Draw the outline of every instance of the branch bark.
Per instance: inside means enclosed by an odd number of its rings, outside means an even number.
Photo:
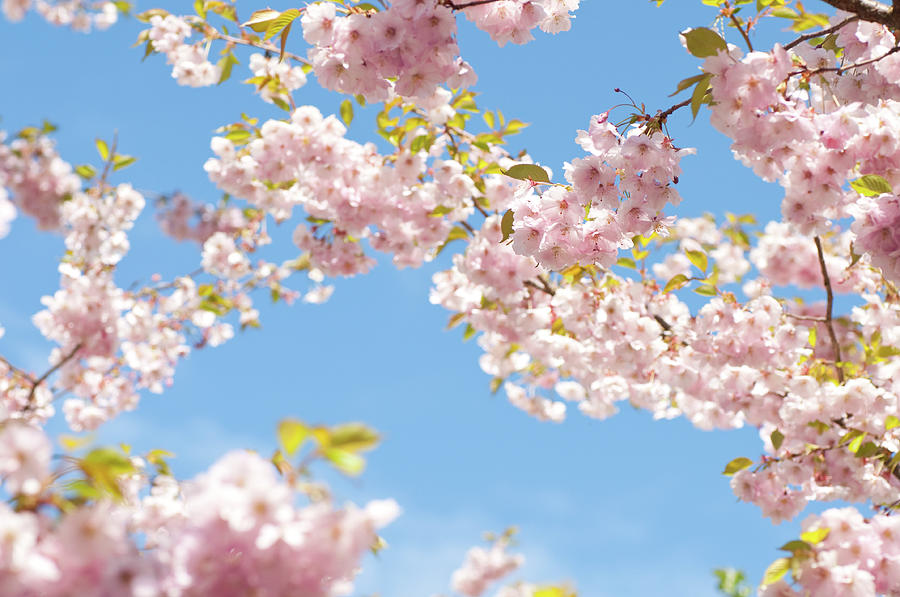
[[[816,245],[820,267],[823,276],[827,302],[826,309],[825,324],[828,330],[833,349],[838,379],[842,385],[844,381],[844,377],[841,350],[833,324],[833,306],[834,298],[832,286],[825,262],[823,248],[820,237],[816,236],[814,239]]]
[[[856,15],[863,20],[875,22],[892,27],[900,27],[900,19],[897,18],[900,13],[896,6],[900,5],[900,0],[892,0],[892,7],[873,0],[823,0],[828,4],[836,8],[841,9]]]

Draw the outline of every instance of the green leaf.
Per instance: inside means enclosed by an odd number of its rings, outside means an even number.
[[[234,65],[239,64],[239,62],[233,54],[233,52],[229,52],[218,61],[217,65],[221,73],[217,84],[221,84],[230,78]]]
[[[667,293],[681,288],[689,282],[689,278],[683,274],[677,274],[670,279],[666,284],[664,288],[663,293]]]
[[[97,138],[95,140],[95,144],[101,159],[104,163],[108,160],[109,156],[109,148],[107,144],[104,140]]]
[[[116,154],[113,158],[113,170],[117,171],[130,165],[136,162],[137,158],[132,156]]]
[[[421,151],[430,149],[434,142],[435,138],[433,135],[423,134],[414,138],[410,146],[410,153],[417,153]]]
[[[690,251],[686,251],[686,255],[689,261],[701,271],[705,273],[708,267],[708,259],[706,254],[702,251],[692,251],[688,250]]]
[[[715,286],[705,284],[694,289],[694,292],[703,296],[715,296],[719,293]]]
[[[93,450],[80,461],[79,465],[82,470],[91,481],[93,486],[118,498],[123,498],[118,482],[120,477],[134,472],[135,468],[130,459],[123,453],[113,448],[101,447]]]
[[[465,317],[465,313],[456,313],[450,317],[447,325],[445,329],[451,329],[460,323]]]
[[[90,165],[84,164],[82,165],[77,165],[74,169],[77,175],[86,180],[92,179],[97,173],[95,168]]]
[[[463,334],[463,340],[466,341],[470,340],[476,334],[476,330],[471,324],[467,324]]]
[[[767,585],[772,584],[783,578],[790,568],[790,558],[779,558],[772,563],[766,570],[763,578],[762,585]]]
[[[354,115],[353,105],[351,100],[346,99],[341,102],[340,108],[340,115],[343,122],[348,126],[350,125],[353,119]]]
[[[870,457],[876,454],[880,451],[880,447],[873,442],[869,441],[861,444],[855,451],[855,456],[858,458],[865,458]]]
[[[773,446],[776,451],[780,448],[782,444],[784,439],[784,435],[776,428],[770,435],[770,439]]]
[[[693,119],[696,119],[701,105],[707,101],[707,92],[709,88],[709,83],[711,79],[711,75],[707,75],[697,83],[691,98],[691,110]]]
[[[311,432],[310,428],[304,423],[295,419],[284,419],[278,425],[277,432],[279,444],[285,453],[290,457],[294,455],[303,443],[309,436]]]
[[[719,51],[727,49],[727,44],[723,38],[714,31],[708,28],[700,27],[683,32],[681,35],[685,37],[688,51],[696,57],[703,58],[717,55]]]
[[[817,529],[805,532],[801,534],[801,539],[810,544],[816,545],[825,539],[831,530],[827,527]]]
[[[362,457],[352,452],[337,448],[326,448],[323,452],[324,457],[343,473],[353,476],[360,474],[363,470],[365,466],[365,459]]]
[[[243,27],[249,27],[255,32],[259,33],[266,32],[272,22],[281,15],[281,12],[267,7],[266,9],[258,10],[252,13],[250,19],[241,25]]]
[[[494,115],[491,111],[487,111],[483,113],[483,118],[485,122],[490,129],[494,129],[495,123]]]
[[[347,423],[335,426],[331,430],[331,447],[353,452],[365,451],[373,449],[380,442],[380,437],[378,433],[369,427],[361,423]]]
[[[850,182],[850,186],[860,194],[868,197],[877,196],[883,194],[892,194],[892,188],[890,183],[881,176],[873,174],[868,174]]]
[[[621,257],[617,260],[616,265],[632,269],[637,269],[636,262],[632,259],[628,257]]]
[[[433,217],[439,217],[447,214],[453,211],[453,208],[447,207],[448,206],[439,205],[432,210],[429,215]]]
[[[824,433],[830,429],[830,425],[827,424],[821,421],[816,420],[811,422],[807,423],[807,426],[814,428],[820,434]]]
[[[534,164],[517,164],[502,173],[514,179],[550,183],[549,175],[543,168]]]
[[[885,430],[890,430],[899,426],[900,426],[900,419],[893,415],[888,415],[885,420]]]
[[[504,242],[512,235],[514,231],[513,229],[514,213],[512,210],[507,210],[504,214],[501,220],[501,224],[502,238],[500,242]]]
[[[724,475],[730,476],[753,465],[753,461],[751,459],[744,457],[738,457],[727,464],[723,472]]]
[[[58,442],[63,449],[67,451],[74,451],[86,446],[93,441],[93,435],[77,436],[65,434],[58,437]]]
[[[283,12],[270,23],[266,31],[263,39],[267,40],[275,36],[288,26],[291,25],[294,20],[300,16],[300,11],[297,9],[289,9]]]
[[[788,551],[793,553],[805,551],[809,551],[813,548],[809,543],[799,540],[792,540],[779,547],[779,550]]]
[[[251,136],[251,132],[249,130],[241,128],[235,128],[226,133],[225,138],[231,141],[236,144],[242,144],[247,142]]]
[[[861,447],[863,443],[864,438],[866,437],[866,433],[860,433],[859,435],[855,435],[848,445],[848,450],[853,453],[856,454]]]
[[[701,74],[691,77],[684,79],[678,83],[676,90],[668,97],[673,97],[682,91],[694,85],[709,75],[702,73]]]
[[[791,19],[793,19],[799,15],[794,9],[787,7],[784,6],[773,9],[771,14],[776,17]]]

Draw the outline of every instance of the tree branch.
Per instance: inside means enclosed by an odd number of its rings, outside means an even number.
[[[859,16],[854,16],[848,18],[834,26],[827,29],[821,30],[807,34],[802,35],[793,41],[784,46],[784,50],[789,50],[806,41],[825,35],[831,34],[850,23],[859,20]],[[900,0],[895,0],[895,2],[900,2]]]
[[[732,8],[729,13],[730,19],[734,25],[738,30],[742,36],[750,52],[754,52],[754,49],[750,39],[747,31],[745,31],[737,17],[735,15]]]
[[[69,361],[73,358],[83,345],[80,341],[70,352],[51,368],[33,382],[31,389],[28,395],[25,410],[29,410],[33,408],[32,401],[37,387]]]
[[[816,69],[811,71],[807,70],[794,71],[788,76],[794,76],[804,74],[807,76],[811,76],[825,72],[837,72],[839,73],[875,63],[899,51],[900,51],[900,46],[895,46],[883,54],[874,58],[856,63],[853,63],[845,66],[833,67],[825,67]]]
[[[471,7],[483,5],[491,3],[498,1],[499,0],[474,0],[457,4],[451,0],[444,0],[443,3],[444,5],[453,10],[463,10]]]
[[[34,378],[23,370],[17,367],[4,357],[0,354],[0,362],[6,365],[9,369],[11,371],[19,375],[33,384],[35,383]]]
[[[820,267],[823,277],[827,300],[825,322],[832,343],[837,371],[838,379],[840,383],[844,383],[844,378],[840,345],[837,338],[833,323],[833,303],[834,299],[833,292],[824,257],[824,253],[820,237],[814,237],[817,250]]]
[[[857,15],[860,19],[874,22],[893,27],[898,27],[898,20],[895,13],[896,7],[900,2],[893,0],[893,8],[874,0],[823,0],[828,4],[834,7],[851,13]]]

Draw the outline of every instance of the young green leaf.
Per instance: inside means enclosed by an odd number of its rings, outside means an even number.
[[[504,174],[513,178],[520,180],[529,180],[537,182],[550,182],[549,176],[543,168],[534,164],[518,164],[504,171]]]
[[[723,38],[714,31],[708,28],[702,27],[687,30],[681,34],[685,38],[688,51],[697,58],[704,58],[717,55],[719,51],[727,49],[727,44]]]
[[[723,472],[724,475],[728,476],[732,475],[753,465],[753,461],[751,459],[744,457],[738,457],[728,463]]]

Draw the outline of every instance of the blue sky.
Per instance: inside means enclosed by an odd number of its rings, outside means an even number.
[[[738,566],[758,579],[782,543],[798,535],[797,524],[769,525],[754,506],[737,503],[720,471],[734,456],[756,457],[762,449],[755,430],[704,433],[679,420],[661,423],[629,408],[604,423],[586,419],[573,411],[565,424],[538,423],[489,392],[489,378],[479,370],[476,342],[462,343],[460,330],[443,331],[449,313],[427,303],[431,275],[449,265],[444,257],[418,270],[396,270],[384,259],[370,275],[336,282],[336,293],[326,305],[272,306],[260,295],[263,329],[245,332],[223,347],[194,352],[178,369],[174,386],[161,396],[146,396],[138,409],[104,428],[102,441],[128,441],[138,450],[162,447],[177,453],[174,469],[181,476],[194,475],[228,449],[247,447],[272,452],[276,421],[288,415],[323,424],[362,419],[385,434],[363,477],[348,481],[327,474],[340,501],[395,497],[405,512],[384,534],[391,548],[368,561],[355,593],[412,597],[448,591],[449,575],[482,532],[517,525],[527,565],[517,577],[540,581],[572,581],[584,596],[643,595],[714,595],[712,568]],[[46,118],[60,126],[57,137],[63,157],[73,163],[97,161],[92,139],[118,134],[120,150],[141,159],[117,178],[149,192],[183,191],[198,199],[214,201],[219,195],[202,170],[213,129],[238,119],[242,111],[265,119],[283,115],[237,82],[246,76],[247,53],[231,81],[216,89],[178,88],[161,56],[141,62],[142,48],[130,48],[141,26],[133,19],[89,36],[51,27],[32,17],[17,25],[0,20],[0,81],[4,81],[0,128],[13,131]],[[462,51],[479,75],[479,105],[534,124],[512,143],[561,174],[562,162],[581,156],[573,136],[592,116],[623,100],[615,86],[652,108],[668,108],[677,81],[697,73],[697,62],[679,46],[677,30],[711,23],[715,13],[695,0],[669,0],[660,9],[645,1],[616,2],[584,1],[571,32],[501,49],[460,17]],[[0,246],[0,322],[7,330],[0,353],[28,369],[44,371],[49,346],[29,323],[41,297],[58,288],[56,264],[63,249],[60,237],[36,231],[28,219],[19,217]],[[762,219],[777,217],[781,193],[732,160],[727,139],[710,128],[703,112],[694,125],[683,110],[668,123],[677,145],[698,147],[698,155],[684,160],[679,215],[753,211]],[[118,279],[124,285],[158,271],[166,276],[191,271],[200,263],[195,246],[174,244],[160,234],[149,208],[138,222]],[[341,99],[311,83],[294,94],[297,103],[317,104],[324,113],[336,112]],[[349,135],[357,140],[373,140],[374,121],[359,112]],[[162,6],[176,12],[188,2],[141,3],[140,9]],[[241,2],[241,16],[260,6]],[[272,0],[273,8],[288,9],[288,3]]]

